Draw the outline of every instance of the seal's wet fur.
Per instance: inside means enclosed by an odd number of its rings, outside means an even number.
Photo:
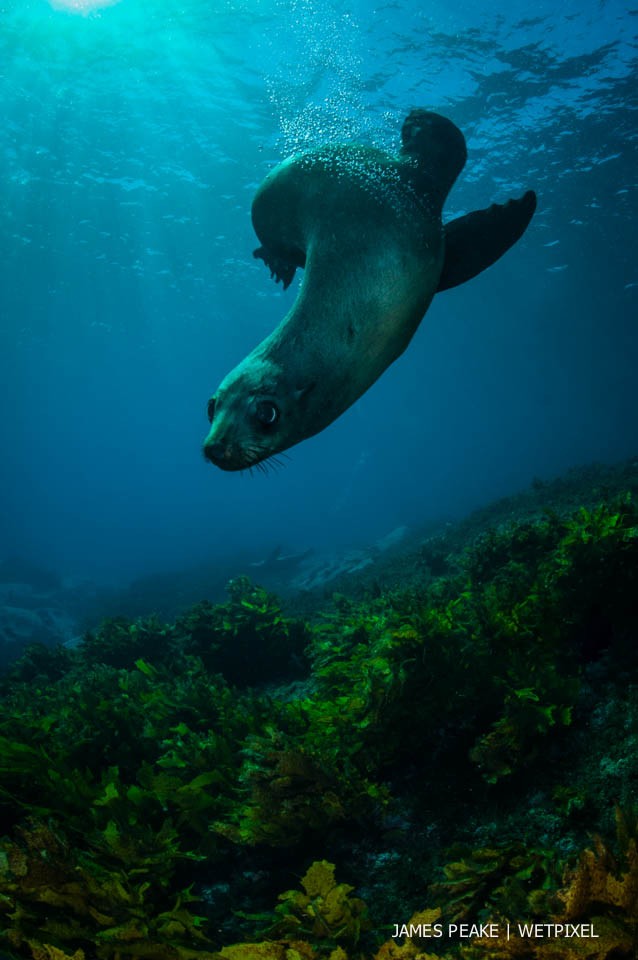
[[[447,118],[422,110],[413,110],[403,123],[401,151],[394,157],[376,149],[353,145],[329,146],[291,157],[276,167],[257,190],[252,209],[253,224],[261,245],[254,253],[287,288],[299,267],[306,271],[295,302],[278,327],[229,374],[209,402],[210,430],[204,444],[205,457],[224,470],[238,470],[251,467],[324,429],[362,395],[407,346],[436,293],[472,278],[497,260],[524,232],[536,208],[535,193],[442,224],[442,206],[466,159],[465,140],[460,130]]]

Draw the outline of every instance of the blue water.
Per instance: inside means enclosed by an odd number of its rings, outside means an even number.
[[[6,0],[0,4],[0,396],[1,402],[0,557],[21,554],[65,573],[115,581],[246,551],[257,558],[279,543],[289,549],[330,548],[370,541],[396,527],[459,516],[480,504],[581,463],[622,459],[637,452],[638,272],[635,229],[638,126],[636,15],[621,0],[549,2],[338,2],[334,0],[125,0],[85,14],[53,8],[47,0]],[[251,198],[266,172],[286,154],[327,141],[357,140],[396,150],[402,119],[416,105],[446,113],[465,133],[470,157],[444,211],[449,218],[534,188],[539,208],[526,236],[499,263],[466,285],[437,296],[408,351],[359,402],[325,432],[295,448],[285,469],[266,477],[222,473],[201,458],[208,398],[225,374],[275,326],[292,304],[300,279],[284,294],[252,256]]]

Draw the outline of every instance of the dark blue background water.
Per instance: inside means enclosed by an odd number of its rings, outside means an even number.
[[[373,540],[396,526],[463,514],[476,505],[582,462],[624,458],[638,450],[636,398],[638,351],[638,270],[635,239],[638,120],[636,17],[618,0],[471,2],[340,3],[299,0],[126,0],[82,16],[55,9],[45,0],[0,2],[0,170],[1,558],[18,552],[68,573],[116,580],[247,550],[257,557],[273,545],[331,547]],[[539,194],[539,210],[524,240],[496,266],[462,288],[438,296],[405,356],[334,426],[293,450],[287,469],[267,477],[221,473],[201,459],[207,398],[225,374],[280,320],[291,304],[297,287],[283,294],[251,254],[256,244],[249,217],[253,191],[271,166],[295,150],[330,140],[358,139],[395,150],[403,117],[415,105],[449,115],[466,133],[470,159],[445,208],[449,218],[533,187]]]

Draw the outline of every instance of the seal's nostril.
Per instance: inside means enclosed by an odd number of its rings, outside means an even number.
[[[212,462],[215,463],[223,459],[226,453],[226,448],[224,444],[220,442],[215,442],[204,446],[204,453],[205,457]]]

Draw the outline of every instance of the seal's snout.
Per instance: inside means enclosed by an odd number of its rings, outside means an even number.
[[[226,471],[234,471],[243,469],[248,465],[245,461],[245,453],[234,443],[215,440],[211,440],[204,443],[203,452],[205,459],[212,463],[219,468]]]
[[[232,451],[230,446],[220,441],[214,441],[205,444],[203,450],[205,458],[215,465],[224,469],[232,469],[230,462],[232,457]]]

